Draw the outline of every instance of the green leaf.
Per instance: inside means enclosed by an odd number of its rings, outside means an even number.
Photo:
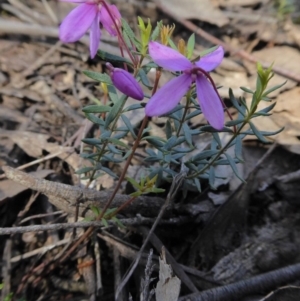
[[[163,21],[159,21],[156,26],[152,33],[151,38],[152,41],[156,41],[159,36],[160,32],[160,28],[161,28],[163,23],[161,22]]]
[[[141,68],[138,73],[139,78],[140,77],[142,84],[146,86],[147,88],[152,89],[153,87],[149,81],[149,80],[145,71],[143,68]]]
[[[241,115],[245,116],[245,108],[241,107],[243,106],[239,104],[235,97],[231,88],[229,90],[229,96],[230,100],[234,107],[238,110]]]
[[[169,38],[168,37],[168,42],[172,49],[177,50],[178,50],[177,47],[173,41]]]
[[[148,136],[146,137],[145,137],[141,140],[147,140],[148,142],[154,146],[159,148],[164,146],[166,142],[162,138],[154,136]]]
[[[184,123],[182,128],[184,133],[184,135],[186,139],[186,140],[190,147],[193,146],[192,137],[190,130],[190,129],[187,124],[188,123]]]
[[[263,97],[267,96],[267,95],[276,90],[280,88],[285,85],[287,81],[283,82],[283,83],[270,88],[271,89],[266,90],[263,94]]]
[[[242,153],[242,137],[243,139],[244,135],[238,135],[235,140],[235,155],[237,159],[241,162],[243,162]]]
[[[192,148],[187,148],[180,147],[176,148],[173,148],[174,153],[175,152],[182,153],[188,153],[192,151],[194,149]]]
[[[192,58],[190,57],[192,57],[195,45],[195,34],[193,33],[188,40],[187,47],[187,58],[190,59]]]
[[[100,169],[105,172],[109,175],[116,179],[118,179],[118,176],[108,168],[101,166],[101,168]]]
[[[220,151],[216,150],[206,150],[204,151],[203,151],[197,154],[193,157],[191,159],[192,162],[198,162],[203,160],[206,159],[210,158],[215,155]]]
[[[116,148],[113,144],[108,144],[107,147],[109,151],[113,154],[114,154],[118,155],[123,154],[123,150],[122,152],[121,150]]]
[[[133,110],[139,109],[144,107],[143,104],[144,103],[136,103],[134,104],[133,104],[127,107],[123,110],[123,113],[126,112]]]
[[[244,183],[246,183],[244,179],[240,176],[236,165],[234,161],[230,155],[226,153],[225,154],[225,155],[235,175]]]
[[[175,136],[171,136],[165,144],[164,147],[165,150],[169,150],[172,149],[172,148],[175,144],[177,140],[177,137]]]
[[[95,169],[93,168],[95,167],[85,167],[81,168],[79,170],[75,171],[76,174],[80,174],[89,172]]]
[[[247,93],[252,94],[256,93],[255,92],[245,87],[240,87],[240,89]]]
[[[115,145],[122,147],[126,148],[124,149],[129,149],[130,147],[126,144],[120,140],[119,139],[111,138],[107,138],[107,140]]]
[[[92,122],[92,123],[103,126],[105,123],[103,119],[98,117],[93,114],[89,113],[85,113],[86,118]]]
[[[167,120],[166,125],[165,132],[166,130],[166,135],[167,139],[170,139],[172,136],[172,128],[171,124],[169,120]]]
[[[225,125],[229,127],[230,126],[232,126],[240,124],[244,122],[244,121],[243,117],[242,119],[233,120],[227,121]]]
[[[106,74],[92,71],[86,70],[82,72],[88,77],[96,81],[108,84],[108,85],[112,85],[112,82],[110,77]]]
[[[199,179],[198,178],[194,178],[193,180],[196,187],[199,193],[200,192],[202,191],[201,188],[201,184]]]
[[[101,209],[95,206],[91,205],[90,208],[92,212],[93,212],[95,216],[97,216],[101,214]]]
[[[110,99],[113,103],[120,102],[121,102],[118,97],[117,92],[115,87],[111,85],[109,85],[107,86],[108,90],[108,94]]]
[[[200,52],[200,57],[202,57],[216,50],[219,46],[215,46],[213,47],[212,47],[208,49],[206,49]]]
[[[216,190],[215,185],[214,187],[215,181],[215,170],[213,166],[211,166],[209,170],[209,183],[210,187],[214,190]]]
[[[111,109],[111,110],[107,115],[104,126],[105,129],[108,129],[109,125],[114,121],[121,109],[123,105],[123,103],[122,101],[118,101],[117,103],[116,101]]]
[[[124,29],[122,32],[125,43],[130,50],[132,48],[132,44],[130,39]]]
[[[126,177],[126,180],[130,182],[135,189],[139,190],[143,189],[142,188],[138,182],[134,179],[129,177]]]
[[[83,141],[82,142],[89,145],[97,146],[102,144],[102,140],[101,139],[93,138],[85,138],[81,140]]]
[[[132,149],[128,150],[122,159],[123,161],[127,159],[131,154],[132,153]]]
[[[122,18],[122,26],[124,31],[132,43],[135,45],[137,49],[141,50],[141,43],[136,39],[136,35],[132,30],[128,23]],[[128,46],[130,46],[129,44]]]
[[[132,197],[138,197],[142,195],[142,192],[141,191],[137,191],[132,193],[129,195]]]
[[[141,42],[142,47],[141,48],[141,53],[144,57],[146,55],[151,33],[152,29],[152,25],[151,24],[150,19],[148,19],[147,27],[146,25],[142,18],[138,16],[138,26],[140,30]]]
[[[219,147],[222,148],[222,144],[221,140],[219,136],[219,133],[218,132],[214,132],[213,134],[212,132],[212,135],[214,139],[212,142],[212,143],[216,142]]]
[[[186,121],[192,118],[201,114],[202,112],[199,110],[197,109],[187,115],[185,119]]]
[[[280,128],[279,130],[272,132],[264,131],[260,131],[260,133],[264,136],[270,136],[275,135],[283,131],[284,129],[284,127]],[[245,131],[240,134],[251,135],[255,135],[252,130],[247,130],[249,131]]]
[[[221,130],[217,130],[211,126],[209,125],[205,125],[200,127],[201,132],[207,132],[211,133],[220,132],[227,132],[232,133],[234,132],[230,129],[225,127]]]
[[[117,63],[125,63],[131,65],[133,64],[127,59],[123,57],[111,54],[107,52],[100,50],[98,50],[97,53],[98,56],[106,62]]]
[[[121,117],[126,126],[132,135],[134,139],[137,139],[137,137],[134,131],[133,126],[132,126],[130,121],[127,116],[126,117],[123,113],[121,116]]]
[[[102,105],[90,105],[85,107],[81,110],[85,113],[103,113],[108,112],[112,109],[111,108],[110,106]]]
[[[101,220],[104,226],[104,227],[108,227],[109,225],[106,219],[104,218],[101,219]]]
[[[255,126],[252,122],[249,122],[251,128],[254,134],[261,142],[265,143],[269,143],[271,142],[267,140]]]
[[[113,216],[111,219],[117,224],[117,226],[124,229],[125,227],[122,223],[117,217]]]

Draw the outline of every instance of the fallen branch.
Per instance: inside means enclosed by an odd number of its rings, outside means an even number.
[[[236,301],[241,300],[242,297],[253,294],[271,290],[277,287],[285,284],[299,279],[300,275],[300,263],[292,265],[266,273],[244,280],[239,281],[228,285],[222,286],[201,292],[192,294],[179,298],[179,301]]]
[[[30,189],[32,189],[48,196],[50,202],[59,209],[72,215],[75,215],[75,206],[79,201],[79,215],[85,217],[95,217],[95,215],[90,208],[92,207],[103,208],[107,202],[111,195],[111,193],[104,191],[98,191],[91,189],[87,189],[55,182],[53,182],[35,177],[31,175],[4,165],[2,168],[7,178],[12,180]],[[152,216],[156,216],[164,203],[164,199],[155,197],[140,196],[126,208],[121,212],[123,213],[140,214],[147,217]],[[130,196],[117,194],[114,199],[111,205],[112,208],[119,207],[130,199]]]

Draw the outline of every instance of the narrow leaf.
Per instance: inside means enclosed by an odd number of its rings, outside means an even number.
[[[265,138],[262,134],[255,126],[252,122],[249,122],[251,128],[254,134],[261,142],[265,143],[269,143],[271,142],[266,139]]]
[[[101,50],[98,50],[97,55],[106,62],[117,63],[125,63],[131,65],[132,63],[127,59],[123,57],[112,54],[109,53]]]
[[[104,128],[107,129],[112,122],[117,116],[123,104],[123,102],[119,101],[115,103],[114,103],[113,107],[112,107],[110,112],[108,114],[105,121]]]
[[[137,137],[135,133],[132,125],[130,121],[126,115],[122,114],[121,117],[126,126],[132,135],[135,140]]]
[[[110,111],[111,109],[111,107],[110,106],[102,105],[90,105],[85,107],[81,110],[85,113],[105,113]]]
[[[244,183],[246,183],[242,177],[240,176],[236,165],[234,161],[231,156],[226,153],[225,154],[225,155],[235,175]]]
[[[110,78],[107,74],[97,72],[86,70],[82,72],[88,77],[96,81],[108,84],[108,85],[112,85],[112,82]]]

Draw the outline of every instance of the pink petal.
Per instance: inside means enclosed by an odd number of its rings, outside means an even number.
[[[224,113],[222,104],[220,99],[210,82],[209,82],[204,75],[200,74],[196,76],[196,85],[197,95],[201,109],[203,114],[210,124],[213,127],[218,130],[222,129],[224,125]]]
[[[90,31],[90,50],[91,58],[94,58],[97,53],[98,48],[101,35],[100,26],[100,14],[98,13],[96,17],[94,19],[91,26]]]
[[[112,19],[105,6],[103,6],[100,12],[101,18],[101,22],[103,26],[108,32],[110,35],[115,36],[117,35],[117,32],[115,28],[115,25]],[[121,23],[121,15],[119,11],[115,5],[108,5],[110,11],[114,18],[116,23],[120,25]]]
[[[65,18],[60,26],[59,36],[61,41],[67,43],[71,43],[79,40],[85,33],[90,27],[93,21],[97,14],[97,6],[94,4],[90,4],[82,3],[71,11]]]
[[[182,54],[175,50],[169,47],[163,45],[159,43],[151,41],[149,44],[149,53],[152,59],[155,63],[161,67],[162,67],[171,71],[182,71],[190,69],[193,67],[193,64],[185,57]]]
[[[60,0],[60,2],[64,2],[75,3],[84,3],[91,2],[93,1],[79,0]]]
[[[202,69],[208,72],[212,71],[214,69],[218,66],[219,66],[223,59],[224,55],[224,51],[222,46],[219,46],[217,49],[210,53],[200,58],[201,59],[197,62],[195,64]]]
[[[167,113],[176,107],[176,106],[189,89],[192,82],[192,77],[188,74],[183,74],[178,77],[174,78],[167,83],[151,97],[145,108],[145,112],[147,116],[159,116]]]
[[[131,97],[137,100],[141,100],[144,98],[144,94],[141,87],[140,86],[137,81],[133,76],[133,75],[126,71],[122,69],[118,68],[112,68],[111,78],[113,83],[117,89],[126,95]]]

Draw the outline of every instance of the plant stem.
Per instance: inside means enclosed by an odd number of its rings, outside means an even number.
[[[140,128],[136,139],[132,148],[132,151],[126,161],[125,166],[120,177],[116,186],[110,198],[103,209],[100,215],[101,216],[100,219],[104,216],[103,215],[108,208],[112,202],[117,192],[120,187],[122,182],[124,179],[128,168],[131,162],[132,157],[133,157],[138,146],[144,129],[148,121],[148,117],[146,115],[143,120],[142,124]]]
[[[122,100],[122,104],[118,113],[115,119],[114,120],[111,128],[114,129],[114,128],[125,105],[128,98],[129,97],[125,95],[124,94],[120,100],[121,102]],[[103,143],[103,144],[100,152],[97,157],[95,161],[98,163],[101,159],[105,151],[107,145],[109,141],[108,140]],[[94,168],[88,182],[85,187],[88,188],[91,183],[92,182],[94,177],[97,170]]]
[[[179,137],[180,132],[182,128],[183,124],[185,120],[186,115],[189,107],[190,101],[190,93],[189,91],[187,95],[186,99],[187,97],[185,108],[182,119],[181,119],[179,127],[177,131],[176,136]]]
[[[107,3],[104,1],[102,2],[105,7],[107,11],[110,16],[110,17],[113,22],[119,38],[122,42],[133,64],[136,65],[137,62],[136,61],[128,47],[124,39],[120,30],[119,24],[117,24],[115,19],[111,12],[109,7]]]
[[[237,130],[226,144],[212,160],[204,167],[200,170],[186,177],[188,179],[194,178],[201,174],[202,174],[215,163],[226,150],[233,141],[240,133],[242,129],[248,122],[245,120],[242,124],[240,128]]]

